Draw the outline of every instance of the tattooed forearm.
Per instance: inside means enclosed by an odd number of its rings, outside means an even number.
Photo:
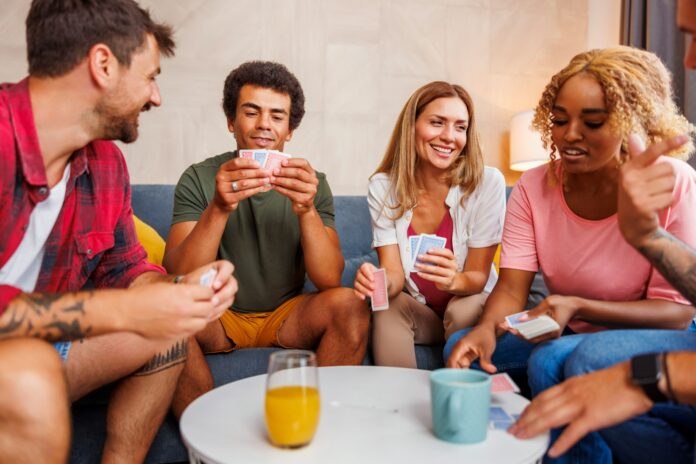
[[[81,292],[77,293],[55,294],[36,293],[19,295],[7,306],[5,311],[0,317],[0,339],[16,336],[28,336],[40,338],[50,341],[65,341],[83,338],[91,333],[92,327],[85,323],[85,303],[92,298],[94,292]]]
[[[145,365],[137,372],[133,375],[138,376],[151,375],[170,368],[185,361],[188,353],[188,339],[177,342],[164,353],[158,353]]]
[[[639,251],[651,262],[671,285],[693,304],[696,305],[696,250],[660,228],[648,244],[639,247]]]

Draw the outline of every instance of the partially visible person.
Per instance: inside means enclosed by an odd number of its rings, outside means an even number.
[[[693,462],[696,430],[696,388],[692,371],[696,366],[696,334],[671,331],[622,331],[618,339],[621,343],[618,347],[611,333],[597,334],[584,340],[573,354],[569,375],[577,375],[537,396],[510,432],[521,438],[533,437],[550,429],[570,424],[549,450],[549,455],[555,457],[564,453],[587,433],[598,430],[609,445],[616,462]],[[696,250],[661,228],[658,214],[674,202],[675,172],[654,160],[685,143],[688,137],[679,137],[660,141],[645,148],[640,138],[633,136],[629,140],[630,159],[622,167],[618,204],[618,220],[623,236],[644,255],[692,304],[696,304]],[[684,61],[685,67],[696,69],[696,0],[678,0],[677,24],[691,39]],[[613,356],[597,356],[597,351],[611,349]],[[645,361],[650,368],[639,376],[639,368]],[[685,353],[668,353],[675,350],[691,350]],[[667,404],[665,400],[686,405]],[[609,367],[613,361],[622,363]]]
[[[135,236],[126,163],[112,139],[130,143],[137,138],[139,113],[161,103],[157,82],[160,52],[170,56],[175,48],[170,27],[154,22],[133,0],[33,0],[26,20],[29,77],[16,84],[0,84],[0,195],[3,207],[0,211],[0,362],[2,366],[0,412],[0,461],[49,462],[66,460],[70,430],[67,408],[70,402],[105,384],[118,381],[109,404],[106,441],[102,458],[103,462],[142,462],[170,404],[187,352],[186,338],[220,315],[233,299],[236,287],[230,262],[216,261],[179,278],[179,286],[160,267],[149,264]],[[201,275],[214,267],[218,274],[212,289],[197,284]],[[43,343],[28,337],[56,342],[54,354]],[[89,281],[97,290],[81,291]]]
[[[368,198],[374,234],[373,246],[377,250],[380,267],[386,269],[389,309],[373,312],[372,346],[375,363],[379,365],[416,368],[415,344],[440,344],[455,331],[475,324],[497,276],[491,262],[501,238],[505,207],[505,185],[503,175],[494,168],[484,166],[483,156],[479,143],[473,102],[468,92],[459,85],[436,81],[419,88],[409,99],[398,117],[391,139],[383,159],[370,181]],[[432,234],[446,239],[445,245],[417,257],[416,272],[412,272],[411,258],[417,250],[411,248],[410,239],[421,234]],[[354,286],[356,292],[363,300],[373,292],[375,265],[363,263],[356,274]]]
[[[365,354],[370,313],[365,303],[354,295],[351,289],[339,288],[344,262],[335,228],[333,197],[325,175],[316,171],[306,159],[296,156],[282,162],[282,166],[271,171],[262,168],[256,160],[239,157],[239,149],[283,150],[302,120],[304,113],[304,96],[299,80],[280,63],[253,61],[237,66],[226,78],[223,95],[223,107],[229,130],[234,136],[238,150],[224,153],[190,166],[182,175],[176,187],[173,218],[164,257],[165,268],[177,273],[186,273],[219,256],[234,261],[240,289],[234,303],[219,320],[213,321],[195,337],[204,353],[230,351],[250,347],[276,347],[315,349],[319,365],[361,364]],[[204,358],[196,346],[197,355],[190,355],[177,396],[180,409],[213,383]],[[319,290],[312,293],[302,292],[306,274]]]
[[[490,298],[481,324],[458,342],[449,359],[449,365],[467,366],[481,351],[488,361],[496,345],[496,331],[511,330],[503,322],[504,316],[521,310],[534,272],[540,267],[552,295],[529,313],[530,318],[545,314],[556,320],[561,329],[533,339],[529,345],[537,345],[528,361],[529,384],[534,395],[565,380],[569,357],[589,333],[611,328],[630,328],[693,329],[692,319],[696,311],[643,256],[626,242],[618,227],[617,211],[621,166],[628,158],[627,142],[629,134],[635,132],[652,143],[690,132],[693,128],[678,111],[672,99],[670,75],[658,58],[652,53],[628,47],[617,47],[581,53],[550,80],[537,107],[534,124],[552,151],[551,164],[525,172],[510,197],[503,239],[500,279]],[[687,158],[694,145],[688,141],[657,161],[671,167],[675,174],[674,203],[659,214],[659,223],[664,229],[693,247],[696,242],[696,174],[691,167],[675,157]],[[608,462],[612,456],[598,435],[591,435],[563,458]],[[491,364],[482,362],[482,367],[492,368]],[[606,350],[607,361],[612,352]]]

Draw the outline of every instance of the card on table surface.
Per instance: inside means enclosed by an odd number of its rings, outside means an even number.
[[[374,291],[372,292],[371,299],[372,310],[376,311],[388,309],[389,306],[387,288],[386,273],[386,269],[378,269],[373,272],[374,284]]]
[[[199,283],[204,286],[211,287],[217,274],[217,270],[213,268],[211,268],[211,269],[201,276]]]
[[[418,269],[415,268],[415,265],[421,263],[417,258],[420,254],[421,255],[427,254],[429,250],[434,249],[444,248],[446,244],[446,239],[435,235],[431,235],[421,234],[417,249],[416,256],[412,268],[412,272],[418,272]]]
[[[513,420],[512,416],[507,413],[502,407],[496,406],[490,406],[489,419],[492,422],[497,422],[508,421],[512,422]]]
[[[491,391],[493,393],[499,393],[510,392],[519,393],[519,388],[507,373],[500,373],[492,376]]]

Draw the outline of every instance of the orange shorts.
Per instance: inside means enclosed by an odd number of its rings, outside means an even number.
[[[278,341],[278,333],[283,323],[294,309],[309,295],[301,294],[286,301],[273,311],[256,313],[240,313],[228,309],[219,319],[227,336],[235,345],[230,351],[243,348],[262,347],[278,347],[287,348]]]

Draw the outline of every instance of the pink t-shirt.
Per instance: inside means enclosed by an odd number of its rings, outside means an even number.
[[[650,264],[643,256],[625,241],[619,230],[616,214],[601,220],[589,220],[581,218],[571,211],[565,201],[560,183],[553,187],[549,186],[546,176],[548,164],[525,172],[509,197],[503,234],[500,267],[537,272],[540,268],[550,293],[609,301],[635,301],[643,299],[660,299],[689,304]],[[696,248],[696,172],[686,162],[663,156],[658,161],[672,164],[676,175],[675,203],[659,215],[660,225],[670,233],[691,246]],[[575,332],[589,332],[603,329],[603,327],[579,321],[571,321],[569,325]]]

